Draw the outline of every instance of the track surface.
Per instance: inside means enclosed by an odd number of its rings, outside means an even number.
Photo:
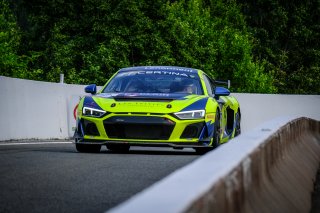
[[[28,144],[6,145],[0,142],[0,212],[103,212],[119,204],[139,192],[181,167],[200,157],[191,149],[179,151],[163,148],[134,148],[127,154],[115,154],[108,151],[104,146],[99,154],[77,153],[73,144],[69,143]]]

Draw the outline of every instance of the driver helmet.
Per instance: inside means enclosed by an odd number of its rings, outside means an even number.
[[[195,85],[193,80],[187,79],[183,80],[181,83],[182,87],[182,91],[186,93],[195,94],[196,94],[196,91],[197,89]]]

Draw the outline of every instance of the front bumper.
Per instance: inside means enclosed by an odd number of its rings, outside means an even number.
[[[102,118],[95,118],[83,116],[77,119],[77,127],[74,138],[75,138],[75,143],[88,144],[98,144],[102,145],[109,144],[124,144],[132,146],[177,147],[175,148],[194,147],[206,147],[211,145],[210,140],[211,136],[208,130],[208,124],[212,128],[211,122],[206,122],[205,119],[189,120],[180,120],[171,115],[167,114],[148,115],[142,114],[137,115],[127,114],[121,114],[121,115],[112,113]]]
[[[131,142],[121,141],[114,141],[110,140],[106,141],[95,140],[81,139],[77,138],[74,143],[77,144],[85,144],[100,145],[104,145],[113,144],[134,146],[147,147],[164,147],[183,148],[192,148],[205,147],[209,147],[209,145],[210,141],[190,142],[189,143],[185,142],[186,143],[180,142],[170,142],[166,141],[160,142],[159,141],[150,143],[151,142],[135,142],[129,141]]]

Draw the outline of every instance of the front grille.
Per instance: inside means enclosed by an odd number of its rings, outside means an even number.
[[[202,130],[204,126],[204,124],[202,121],[201,123],[197,123],[188,125],[184,130],[180,138],[197,138],[199,137]]]
[[[87,135],[100,136],[99,132],[96,126],[96,124],[90,121],[82,119],[81,121],[82,123],[84,134]]]
[[[166,118],[159,117],[143,116],[132,116],[128,117],[124,116],[115,116],[110,118],[109,118],[104,121],[104,127],[107,134],[109,138],[128,139],[135,139],[158,140],[168,140],[174,128],[175,124],[174,122]]]

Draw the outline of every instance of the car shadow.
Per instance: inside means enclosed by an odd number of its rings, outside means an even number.
[[[183,151],[185,150],[173,150],[175,149],[169,150],[160,150],[146,149],[140,150],[134,149],[136,150],[130,150],[127,152],[116,152],[108,150],[103,150],[99,153],[111,154],[115,154],[120,155],[118,154],[136,155],[198,155],[195,151],[191,150]]]
[[[129,151],[125,152],[117,152],[108,150],[105,146],[102,146],[101,151],[98,153],[81,153],[76,150],[75,146],[70,144],[70,146],[64,147],[53,147],[47,148],[49,147],[43,147],[39,148],[33,147],[23,151],[42,152],[60,153],[81,154],[88,154],[93,155],[93,154],[97,155],[101,154],[120,155],[174,155],[181,156],[186,155],[184,156],[191,155],[200,155],[194,151],[196,150],[194,150],[190,148],[188,148],[181,150],[176,150],[172,148],[147,147],[131,147]]]

